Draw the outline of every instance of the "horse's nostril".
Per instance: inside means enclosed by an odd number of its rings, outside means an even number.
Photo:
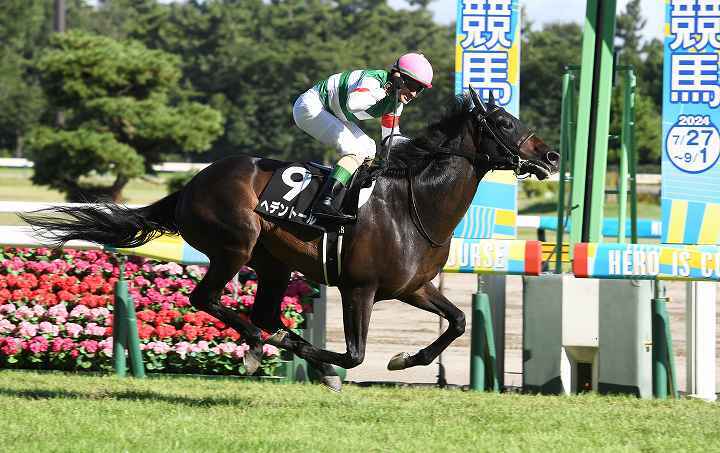
[[[554,163],[558,163],[560,159],[560,154],[556,152],[552,151],[550,151],[546,154],[546,158],[548,162]]]

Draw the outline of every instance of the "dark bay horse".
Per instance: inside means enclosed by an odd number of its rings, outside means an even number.
[[[379,172],[371,199],[359,209],[357,223],[344,241],[338,287],[342,296],[346,352],[340,353],[316,348],[298,335],[285,329],[280,321],[280,303],[293,269],[316,281],[324,281],[319,237],[284,221],[272,221],[254,212],[259,197],[275,169],[284,166],[283,162],[241,155],[217,161],[199,173],[182,189],[146,207],[134,209],[110,203],[100,207],[61,207],[22,217],[35,228],[39,235],[58,244],[78,238],[116,247],[136,247],[163,233],[178,233],[190,244],[210,258],[209,270],[190,296],[191,303],[239,331],[252,349],[245,354],[248,371],[253,372],[262,356],[261,328],[273,334],[264,342],[289,350],[308,361],[321,374],[323,383],[337,391],[342,385],[331,364],[351,369],[363,362],[371,312],[375,302],[394,298],[448,319],[449,327],[432,343],[415,354],[400,353],[391,359],[387,368],[397,370],[430,363],[465,330],[465,314],[444,297],[431,282],[447,261],[451,234],[468,209],[480,180],[489,170],[506,169],[544,179],[557,170],[559,155],[491,99],[485,104],[472,88],[467,96],[456,98],[446,114],[418,137],[394,148],[385,169]],[[225,284],[246,264],[255,269],[259,286],[249,323],[218,301]]]

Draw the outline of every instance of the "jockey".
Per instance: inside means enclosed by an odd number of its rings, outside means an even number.
[[[381,132],[383,140],[392,133],[400,133],[397,129],[403,106],[413,100],[423,89],[432,87],[433,68],[423,54],[415,53],[403,54],[388,70],[356,70],[335,74],[319,82],[299,97],[294,104],[293,115],[296,124],[307,133],[322,143],[337,149],[341,157],[330,174],[312,211],[316,217],[339,223],[346,223],[354,220],[354,216],[343,214],[339,210],[347,185],[354,173],[364,160],[374,158],[377,144],[356,125],[358,121],[381,117]],[[396,97],[399,102],[395,105]]]

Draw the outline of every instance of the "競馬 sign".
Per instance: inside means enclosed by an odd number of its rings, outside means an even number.
[[[718,163],[720,156],[720,134],[717,127],[720,116],[720,0],[666,0],[665,20],[663,99],[662,208],[663,242],[677,244],[720,244],[720,167]]]
[[[459,94],[473,86],[486,101],[491,91],[498,104],[514,115],[518,117],[519,104],[520,20],[518,0],[458,0],[456,30],[456,64],[455,93]],[[508,239],[516,237],[517,197],[517,187],[514,173],[507,171],[496,171],[487,174],[481,182],[468,212],[454,232],[455,237],[472,238],[490,238]]]

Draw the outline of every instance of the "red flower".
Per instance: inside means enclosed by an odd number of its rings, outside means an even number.
[[[146,309],[141,311],[136,314],[137,319],[141,320],[147,323],[151,323],[155,320],[156,316],[156,312],[149,310]]]
[[[63,301],[70,301],[74,299],[75,297],[73,294],[65,290],[62,290],[57,293],[58,300]]]
[[[296,323],[295,320],[282,316],[281,319],[282,322],[286,327],[291,329],[296,327]]]
[[[200,335],[201,329],[186,322],[183,326],[180,332],[183,334],[188,341],[193,341]]]
[[[140,339],[149,339],[153,334],[155,330],[153,327],[147,324],[142,324],[138,326],[138,334]]]
[[[220,331],[214,327],[207,327],[202,329],[202,338],[207,341],[211,341],[220,335]]]
[[[221,332],[221,335],[234,341],[240,340],[240,336],[238,332],[231,328],[227,328]]]
[[[160,339],[170,338],[177,334],[177,330],[173,326],[165,324],[161,324],[155,328],[156,334]]]

